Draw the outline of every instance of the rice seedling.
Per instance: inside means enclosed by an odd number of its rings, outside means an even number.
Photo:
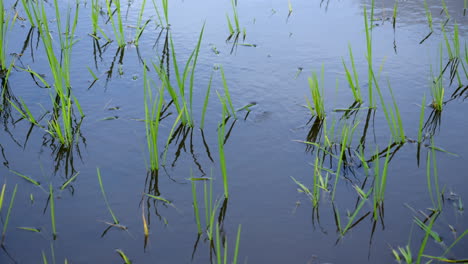
[[[311,94],[313,105],[311,103],[307,97],[306,98],[307,103],[307,107],[311,112],[312,114],[316,115],[319,119],[323,120],[325,117],[324,100],[323,96],[324,90],[324,67],[322,66],[320,83],[317,76],[315,72],[308,79],[309,86]]]
[[[91,18],[93,30],[93,34],[96,38],[97,37],[97,33],[100,28],[98,22],[99,24],[99,15],[101,8],[99,4],[99,0],[91,0]],[[21,1],[25,1],[27,0],[23,0]]]
[[[420,144],[421,144],[423,139],[422,135],[424,124],[425,111],[426,105],[426,96],[425,94],[422,100],[420,115],[419,123],[418,136],[417,142]]]
[[[447,6],[445,2],[445,0],[443,0],[441,1],[443,10],[444,11],[447,18],[450,18],[449,12]]]
[[[194,79],[197,61],[204,30],[204,24],[199,36],[197,44],[195,48],[187,60],[182,73],[179,70],[174,46],[172,36],[170,38],[170,44],[173,62],[174,71],[176,78],[178,89],[178,93],[171,83],[168,74],[165,69],[153,63],[153,66],[163,84],[169,93],[178,113],[183,115],[182,116],[181,122],[185,125],[192,127],[194,126],[192,115],[192,107],[193,95]],[[188,100],[186,96],[186,80],[189,75],[190,72],[190,78],[188,88]]]
[[[429,194],[433,205],[433,209],[438,211],[442,210],[442,194],[439,187],[438,173],[437,166],[435,150],[433,147],[432,150],[428,152],[426,162],[426,167],[427,185]],[[434,146],[433,139],[431,141],[431,146]],[[432,174],[431,171],[431,161],[432,163]],[[432,189],[434,184],[434,190]],[[432,162],[431,160],[432,157]]]
[[[15,185],[11,198],[6,216],[3,223],[3,229],[2,234],[1,245],[4,245],[5,239],[10,217],[13,206],[14,200],[16,196],[17,189],[17,185]],[[6,185],[4,184],[2,188],[2,190],[0,202],[0,210],[3,203]]]
[[[426,249],[428,239],[431,234],[432,229],[435,221],[439,215],[438,211],[429,218],[429,224],[426,225],[425,231],[425,235],[421,243],[420,248],[417,255],[416,264],[420,264],[424,253],[425,247]]]
[[[405,261],[406,264],[411,264],[413,263],[413,259],[410,247],[409,245],[406,245],[406,247],[398,247],[398,251],[397,251],[394,249],[392,249],[392,253],[398,263],[401,263],[401,259],[400,255],[402,256]]]
[[[229,197],[228,186],[228,180],[226,164],[225,157],[224,149],[225,131],[225,111],[223,108],[223,118],[219,127],[218,128],[218,148],[220,161],[219,161],[222,174],[223,183],[224,191],[224,195],[227,199]]]
[[[226,15],[228,26],[229,31],[231,36],[236,33],[238,33],[237,34],[241,32],[241,28],[240,28],[238,15],[237,10],[237,3],[233,0],[231,0],[232,7],[233,13],[233,17],[235,28],[235,30],[231,22],[231,20],[228,14],[226,14]]]
[[[445,89],[443,85],[443,80],[442,75],[437,76],[439,77],[434,77],[434,75],[432,71],[432,66],[431,69],[431,74],[433,77],[433,79],[430,84],[431,90],[431,94],[433,99],[431,105],[436,111],[442,111],[444,102],[444,99]],[[442,45],[440,45],[440,68],[442,72],[443,67],[442,62],[443,53],[442,52]]]
[[[123,48],[126,45],[122,19],[121,13],[121,9],[120,0],[106,0],[107,13],[111,22],[115,37],[118,44],[119,48]],[[111,8],[111,4],[114,4],[116,10],[112,11]],[[115,20],[114,17],[114,13],[115,11],[117,17]]]
[[[191,181],[192,193],[193,205],[195,217],[197,225],[197,228],[198,234],[202,234],[203,231],[202,230],[200,218],[199,212],[198,201],[196,191],[196,186],[194,181],[193,180]]]
[[[114,224],[119,224],[119,222],[115,215],[110,207],[104,188],[101,177],[100,170],[101,169],[97,168],[97,175],[100,187],[104,200],[109,212],[111,215],[114,222]]]
[[[391,88],[390,82],[387,80],[388,87],[390,92],[393,103],[393,105],[386,105],[379,85],[377,80],[373,72],[371,73],[373,77],[376,89],[378,93],[383,110],[394,141],[395,143],[399,144],[403,144],[407,141],[402,122],[400,112]]]
[[[288,18],[290,16],[293,11],[292,5],[290,0],[288,0],[288,8],[289,12],[288,13]]]
[[[429,9],[427,2],[427,0],[424,0],[424,6],[427,20],[429,27],[432,33],[433,29],[433,25],[432,14],[430,10]]]
[[[35,27],[35,23],[31,12],[31,8],[32,8],[30,4],[31,1],[27,0],[21,0],[23,6],[23,10],[24,10],[28,18],[28,20],[31,25],[31,27]],[[4,3],[0,4],[3,5],[3,4]]]
[[[133,263],[131,261],[121,249],[117,249],[116,251],[120,257],[121,257],[125,264],[129,264]]]
[[[236,244],[233,255],[234,254],[232,262],[228,262],[228,247],[227,240],[226,238],[222,239],[220,236],[220,230],[219,223],[217,223],[216,226],[216,233],[215,242],[214,242],[216,250],[217,264],[229,264],[227,263],[237,264],[238,254],[240,241],[241,225],[239,225],[237,233]],[[224,251],[222,251],[221,245],[221,241],[224,241],[223,245]]]
[[[396,23],[397,14],[398,4],[398,0],[397,2],[396,0],[394,5],[392,19],[393,29],[395,29]]]
[[[231,115],[235,118],[237,118],[235,109],[234,109],[229,91],[229,90],[225,76],[223,67],[221,65],[220,70],[223,83],[224,93],[224,97],[226,102],[229,106],[230,111],[226,109],[228,108],[226,107],[224,107],[226,111],[226,114],[230,116]]]
[[[200,125],[200,129],[202,129],[203,131],[204,125],[205,116],[209,99],[211,88],[212,80],[213,76],[213,72],[210,77],[209,83],[208,86],[206,93],[202,110]]]
[[[76,40],[73,39],[75,32],[78,19],[78,6],[76,7],[73,22],[70,22],[70,10],[67,14],[67,22],[64,33],[62,35],[62,28],[60,13],[57,0],[54,0],[56,15],[57,28],[59,36],[60,44],[62,50],[61,55],[61,64],[54,51],[53,46],[53,41],[51,36],[46,13],[43,2],[39,6],[39,0],[33,9],[34,16],[48,58],[49,66],[53,76],[54,82],[54,87],[55,95],[51,95],[51,99],[54,103],[54,112],[52,118],[49,122],[47,132],[54,137],[59,139],[62,144],[68,147],[72,145],[75,140],[76,129],[73,128],[74,105],[83,117],[82,110],[78,102],[71,93],[70,69],[71,61],[70,59],[72,46],[75,44]]]
[[[79,172],[76,173],[61,185],[60,190],[64,190],[66,188],[76,179],[79,174]]]
[[[139,13],[137,22],[135,38],[134,38],[133,42],[135,46],[138,46],[139,40],[142,35],[143,32],[150,21],[150,19],[146,20],[143,24],[142,21],[143,13],[145,8],[146,2],[146,0],[142,0],[142,5]]]
[[[147,68],[145,63],[144,65],[143,79],[144,85],[144,99],[145,119],[145,123],[147,139],[147,145],[150,156],[150,169],[153,171],[159,169],[159,156],[158,141],[159,127],[162,107],[164,102],[163,94],[164,94],[164,84],[163,82],[160,89],[158,92],[158,96],[155,98],[153,94],[151,83],[147,76]]]
[[[348,83],[348,84],[352,91],[354,98],[356,102],[361,103],[363,102],[361,91],[358,79],[357,71],[356,69],[353,55],[351,45],[349,44],[348,46],[351,65],[352,67],[353,75],[351,75],[351,74],[343,59],[342,60],[343,65],[345,69],[346,76]]]
[[[54,199],[53,188],[51,184],[49,186],[49,193],[50,207],[51,221],[53,236],[54,240],[56,239],[57,233],[56,229],[55,210],[55,201]]]
[[[8,66],[7,59],[7,50],[8,46],[7,43],[8,39],[7,35],[8,31],[12,28],[16,20],[17,16],[17,14],[16,14],[11,21],[9,15],[6,16],[7,13],[4,6],[4,2],[0,0],[0,56],[0,74],[3,74],[3,72],[6,72]]]
[[[365,27],[366,43],[367,56],[368,66],[368,93],[369,107],[375,107],[375,105],[373,99],[373,79],[372,75],[373,69],[372,62],[372,22],[369,27],[369,23],[367,11],[366,7],[364,5],[364,23]],[[371,5],[371,10],[370,19],[371,23],[373,20],[374,6],[374,0],[372,0]]]
[[[389,162],[391,146],[391,142],[390,142],[385,158],[382,171],[381,173],[380,169],[380,165],[379,152],[377,148],[375,158],[374,165],[374,176],[373,197],[373,216],[376,221],[378,217],[378,209],[383,208],[384,199],[387,181],[388,166]]]
[[[0,193],[0,213],[1,213],[3,205],[3,203],[5,195],[6,188],[6,184],[4,183],[2,187],[2,189]]]
[[[161,0],[163,8],[164,15],[166,23],[166,26],[169,26],[168,13],[168,0]]]
[[[306,194],[310,199],[312,201],[313,207],[317,207],[320,200],[320,191],[321,189],[327,191],[328,191],[328,174],[324,177],[321,172],[322,168],[323,169],[320,165],[320,159],[318,155],[318,151],[317,151],[314,165],[313,180],[312,191],[303,184],[296,180],[295,178],[291,177],[296,184],[299,186],[298,191]]]
[[[338,157],[338,163],[336,172],[335,177],[335,179],[332,192],[332,201],[334,201],[338,180],[340,176],[341,167],[343,162],[344,153],[347,147],[347,145],[350,140],[350,130],[349,125],[345,124],[342,129],[341,138],[341,147],[340,154]]]

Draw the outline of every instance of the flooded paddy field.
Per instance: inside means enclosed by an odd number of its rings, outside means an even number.
[[[0,0],[0,72],[1,82],[0,119],[0,227],[2,231],[0,263],[440,263],[468,263],[468,219],[465,212],[468,184],[468,42],[468,1],[314,0],[259,0],[255,1],[229,0],[85,0]]]

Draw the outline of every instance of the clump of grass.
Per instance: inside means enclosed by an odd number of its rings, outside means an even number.
[[[37,1],[33,9],[34,16],[47,56],[49,64],[54,80],[54,88],[55,94],[51,96],[54,110],[52,118],[49,123],[47,132],[51,135],[56,138],[65,146],[70,147],[74,142],[79,126],[74,129],[73,124],[74,108],[79,111],[82,117],[84,116],[78,101],[71,93],[71,82],[70,78],[71,52],[72,48],[76,41],[74,37],[78,19],[78,4],[76,7],[73,21],[70,21],[71,18],[70,9],[67,14],[67,22],[63,33],[60,13],[57,0],[54,0],[56,19],[60,45],[61,48],[60,61],[55,53],[53,45],[53,41],[49,27],[47,15],[42,2]]]
[[[144,83],[144,99],[145,119],[145,123],[147,139],[147,145],[150,156],[150,169],[154,171],[159,169],[159,156],[158,141],[159,127],[162,107],[164,102],[163,93],[164,95],[164,84],[163,82],[158,93],[157,97],[154,96],[151,84],[151,80],[148,79],[147,74],[147,68],[145,63],[144,65],[143,81]]]
[[[377,148],[374,163],[374,176],[373,197],[373,215],[375,220],[377,220],[378,216],[379,209],[383,208],[385,192],[386,189],[388,168],[390,157],[391,144],[389,144],[385,158],[384,165],[383,163],[382,173],[380,170],[380,165],[379,152]]]
[[[192,127],[194,126],[192,111],[193,92],[195,72],[201,43],[204,30],[204,24],[199,36],[197,44],[195,48],[189,57],[184,67],[183,72],[179,71],[175,49],[173,44],[172,35],[170,38],[170,44],[173,62],[174,71],[176,78],[178,90],[171,84],[167,70],[153,63],[154,68],[163,84],[167,90],[175,106],[178,113],[182,115],[181,122],[185,125]],[[186,82],[190,73],[189,85],[186,85]],[[188,91],[188,99],[186,95],[186,88]]]
[[[3,1],[0,1],[0,56],[0,74],[6,71],[8,67],[7,58],[7,42],[8,38],[7,35],[8,31],[12,28],[16,20],[17,16],[17,15],[14,16],[12,20],[10,20],[10,16],[5,16],[6,12]]]
[[[351,75],[351,74],[343,59],[342,60],[343,65],[345,69],[346,77],[353,94],[353,96],[356,102],[361,103],[363,102],[361,91],[358,78],[357,71],[356,69],[353,55],[351,45],[349,44],[348,46],[351,65],[352,67],[353,75]]]
[[[320,83],[319,81],[316,73],[314,72],[311,77],[308,78],[308,81],[312,99],[313,105],[311,103],[307,97],[306,99],[307,103],[307,107],[311,112],[312,114],[316,115],[319,119],[323,120],[325,117],[324,100],[323,96],[324,90],[324,67],[322,66]]]
[[[126,45],[122,19],[121,13],[121,9],[120,0],[106,0],[107,13],[111,22],[112,26],[119,48],[123,48]],[[115,7],[115,11],[113,11],[112,12],[111,5],[113,3]],[[115,20],[114,17],[114,12],[115,12],[117,17]]]
[[[336,189],[341,169],[343,163],[343,159],[345,151],[347,148],[348,143],[351,139],[350,127],[346,124],[345,124],[342,129],[341,138],[341,148],[340,153],[338,157],[338,162],[337,169],[335,175],[335,180],[333,185],[332,196],[332,201],[334,200],[336,192]]]
[[[430,84],[431,90],[431,94],[433,99],[431,105],[436,111],[442,111],[444,103],[444,99],[445,89],[443,85],[443,75],[442,73],[438,76],[436,78],[432,72],[432,68],[431,66],[431,71],[433,78],[433,79]],[[439,51],[440,49],[440,70],[442,71],[443,67],[442,62],[443,54],[442,50],[442,46],[441,44]]]

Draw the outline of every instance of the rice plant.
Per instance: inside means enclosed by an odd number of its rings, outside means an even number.
[[[224,93],[225,102],[224,106],[225,114],[227,114],[228,116],[232,116],[231,115],[235,118],[237,118],[236,112],[233,106],[227,83],[225,76],[223,67],[221,65],[220,70],[223,83]],[[225,105],[229,106],[229,111],[228,109]]]
[[[351,74],[343,59],[342,60],[343,65],[345,70],[345,72],[349,87],[351,88],[355,101],[359,103],[362,103],[363,101],[360,87],[356,68],[352,51],[351,45],[349,44],[348,46],[350,59],[353,75],[351,75]]]
[[[153,63],[154,68],[165,88],[168,92],[178,113],[182,115],[182,119],[181,120],[183,124],[192,127],[194,126],[192,111],[193,92],[195,72],[202,38],[204,30],[204,26],[203,26],[198,39],[197,45],[187,60],[182,73],[180,72],[177,61],[177,58],[172,38],[172,35],[170,38],[170,44],[173,62],[174,71],[176,78],[178,90],[172,85],[167,71],[169,69],[166,69]],[[186,82],[190,73],[189,85],[186,85]],[[188,99],[186,95],[186,88],[188,91]]]
[[[431,143],[432,149],[427,153],[426,167],[427,185],[429,194],[433,205],[433,209],[438,211],[442,211],[442,193],[439,186],[438,172],[436,159],[436,155],[434,146],[433,139],[431,139]],[[431,166],[432,168],[432,174],[431,171]],[[432,162],[432,167],[431,165]]]
[[[101,169],[97,168],[97,175],[99,183],[100,188],[103,196],[104,200],[109,212],[111,215],[114,222],[114,224],[118,225],[119,223],[118,219],[117,218],[110,207],[110,205],[107,199],[107,197],[104,188],[101,176],[100,170]]]
[[[71,50],[76,41],[74,38],[76,27],[78,20],[78,6],[76,6],[73,22],[69,21],[71,20],[70,9],[67,14],[67,22],[63,33],[62,30],[61,18],[57,0],[54,1],[56,16],[57,29],[59,36],[61,51],[61,61],[56,54],[53,47],[53,40],[49,28],[47,15],[43,3],[38,1],[33,9],[34,16],[47,56],[50,68],[54,81],[54,88],[55,94],[51,94],[51,101],[54,102],[53,108],[54,108],[52,119],[49,122],[47,132],[60,141],[65,146],[70,146],[74,143],[77,128],[73,128],[73,115],[76,108],[83,117],[83,112],[78,102],[71,92],[70,68],[71,62]]]
[[[224,195],[227,199],[229,197],[228,186],[228,180],[226,164],[225,157],[224,149],[225,135],[225,111],[223,108],[223,117],[220,125],[218,128],[218,147],[220,162],[220,166],[222,174],[223,183],[224,191]]]
[[[133,42],[135,46],[138,46],[140,37],[142,36],[143,32],[150,21],[150,19],[147,20],[143,23],[142,19],[144,10],[146,5],[146,0],[142,0],[142,4],[138,17],[137,21],[135,38],[134,38]]]
[[[98,25],[99,19],[99,15],[101,8],[99,4],[99,0],[91,0],[91,18],[93,30],[93,35],[96,36],[99,29],[99,23]],[[21,1],[25,1],[27,0],[23,0]]]
[[[424,6],[427,20],[429,27],[432,33],[433,29],[433,23],[432,14],[430,10],[429,9],[427,2],[427,0],[424,0]]]
[[[445,89],[443,83],[443,78],[442,73],[439,76],[435,77],[432,71],[432,66],[431,68],[431,74],[433,79],[431,80],[430,84],[432,99],[433,99],[431,105],[436,111],[442,111],[444,103],[444,99]],[[440,45],[440,56],[439,67],[441,71],[441,73],[443,69],[442,58],[443,58],[442,45]]]
[[[31,8],[33,8],[30,4],[31,1],[29,0],[21,0],[23,6],[23,10],[24,10],[28,18],[28,20],[31,25],[31,27],[35,27],[35,22],[33,18]]]
[[[217,264],[229,264],[227,263],[237,264],[240,240],[241,229],[241,225],[238,226],[235,249],[234,250],[233,260],[230,262],[228,262],[228,247],[227,240],[226,238],[222,239],[220,235],[220,230],[219,223],[217,223],[216,226],[216,235],[214,243],[216,251],[216,256]],[[221,247],[222,240],[224,242]],[[223,246],[224,250],[221,250]]]
[[[0,75],[4,75],[2,74],[7,71],[8,66],[7,59],[7,50],[8,46],[7,43],[8,39],[7,34],[9,30],[13,27],[17,17],[17,15],[14,16],[12,20],[10,20],[10,16],[5,14],[7,14],[7,13],[4,6],[4,0],[0,1]]]
[[[324,67],[322,66],[320,83],[319,81],[316,73],[314,72],[311,77],[308,78],[308,81],[312,99],[313,105],[311,103],[307,97],[306,99],[307,103],[307,107],[311,112],[312,114],[316,115],[319,119],[323,120],[325,117],[324,100],[323,96],[324,90]]]
[[[16,195],[18,185],[15,185],[10,201],[7,213],[3,223],[3,228],[1,242],[0,244],[3,246],[5,241],[6,234],[8,226],[11,213]],[[2,188],[2,192],[0,195],[0,213],[2,207],[5,193],[6,185],[5,183]]]
[[[237,10],[237,3],[233,0],[231,0],[232,7],[233,13],[233,19],[235,27],[234,29],[232,22],[231,24],[231,19],[227,13],[226,15],[228,26],[229,31],[231,36],[234,34],[238,34],[241,32],[241,28],[240,28],[238,15]]]
[[[379,96],[381,104],[383,110],[394,142],[398,144],[402,144],[406,142],[406,136],[404,130],[400,112],[392,91],[389,80],[387,82],[388,86],[392,99],[393,105],[386,105],[380,87],[376,78],[372,71],[372,75],[374,79],[375,86]]]
[[[56,227],[55,212],[55,203],[53,189],[52,185],[50,183],[49,188],[49,193],[50,207],[51,221],[53,236],[54,239],[56,239],[57,233]]]
[[[395,1],[394,7],[393,10],[392,21],[393,29],[395,29],[396,23],[397,13],[398,5],[398,1]]]
[[[418,138],[417,140],[418,144],[421,144],[423,140],[423,135],[422,135],[424,124],[425,111],[426,105],[426,95],[424,95],[421,106],[420,116],[419,123],[418,134]]]
[[[335,174],[335,178],[333,186],[332,195],[332,201],[334,201],[336,190],[337,184],[340,176],[341,168],[342,167],[344,154],[348,144],[351,139],[351,136],[350,129],[349,125],[345,124],[342,128],[341,139],[341,148],[340,153],[338,157],[337,169]]]
[[[372,74],[373,70],[372,55],[372,25],[374,10],[374,0],[372,0],[371,4],[370,23],[371,21],[370,26],[366,7],[364,5],[364,23],[365,27],[366,43],[367,56],[368,66],[368,93],[369,107],[375,107],[375,105],[373,99],[373,78]]]
[[[157,91],[158,93],[155,97],[151,84],[151,80],[148,79],[147,74],[147,68],[145,63],[144,65],[143,79],[144,85],[144,96],[145,124],[147,139],[147,145],[150,156],[150,169],[153,171],[158,170],[160,165],[159,158],[158,139],[159,129],[162,107],[164,103],[164,97],[163,99],[164,89],[164,82],[161,86]]]
[[[111,22],[115,37],[118,44],[119,48],[123,48],[126,45],[122,19],[121,13],[121,9],[120,0],[106,0],[107,13]],[[112,2],[115,6],[115,10],[116,11],[112,11],[111,6]],[[116,12],[115,13],[117,17],[115,20],[114,16],[114,12]]]
[[[380,169],[380,165],[379,152],[377,148],[374,163],[374,173],[373,196],[373,216],[376,221],[379,214],[378,215],[379,210],[382,210],[383,206],[387,180],[388,167],[390,158],[391,142],[387,149],[383,166],[382,171]]]
[[[213,76],[213,72],[210,77],[209,83],[208,86],[206,93],[202,110],[200,125],[200,129],[202,129],[203,131],[204,126],[204,122],[207,108],[210,94],[212,81]]]

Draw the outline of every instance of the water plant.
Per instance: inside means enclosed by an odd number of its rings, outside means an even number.
[[[99,20],[99,16],[100,10],[101,8],[99,4],[99,0],[91,0],[91,18],[93,30],[93,34],[96,38],[98,30],[100,30],[99,23],[98,25]],[[25,1],[27,0],[23,0],[21,1]]]
[[[307,97],[306,96],[307,107],[311,113],[317,116],[317,118],[324,120],[325,116],[324,101],[323,95],[324,91],[324,67],[322,66],[320,82],[319,81],[316,72],[312,73],[312,77],[309,77],[308,80],[310,90],[312,99],[313,105],[311,103]]]
[[[349,44],[348,46],[350,59],[353,75],[351,75],[351,74],[343,59],[342,60],[343,65],[345,70],[345,72],[349,87],[351,88],[353,95],[354,98],[356,102],[361,103],[363,102],[357,72],[352,51],[351,45]]]
[[[237,1],[233,0],[231,0],[232,7],[233,13],[233,17],[235,28],[233,26],[231,22],[231,20],[228,14],[226,14],[227,24],[228,22],[228,28],[231,36],[235,34],[239,34],[241,32],[241,28],[240,28],[238,15],[237,10]]]
[[[433,99],[431,105],[436,111],[442,111],[444,103],[444,99],[445,89],[443,85],[443,77],[442,72],[440,75],[436,76],[435,77],[432,71],[432,66],[431,68],[431,74],[433,78],[430,83],[431,90],[431,94]],[[441,73],[443,70],[443,66],[442,62],[443,54],[442,50],[442,46],[441,44],[439,48],[440,54],[440,59],[439,66],[441,70]]]
[[[101,176],[100,170],[101,169],[97,168],[97,175],[99,183],[100,188],[103,196],[104,200],[109,212],[111,215],[114,222],[114,224],[118,225],[119,223],[118,219],[117,218],[110,207],[110,205],[107,198],[104,188]]]
[[[6,12],[3,1],[0,1],[0,56],[0,75],[2,75],[6,71],[8,67],[7,58],[6,53],[7,55],[7,47],[8,47],[7,43],[8,39],[7,35],[8,31],[12,28],[16,20],[17,16],[17,14],[14,16],[12,20],[10,20],[10,15],[6,16]]]
[[[373,216],[376,221],[378,217],[379,210],[382,210],[383,206],[387,180],[388,167],[390,158],[391,142],[390,142],[385,156],[385,160],[383,165],[382,172],[380,169],[380,163],[378,147],[374,156],[377,158],[373,161],[374,167],[374,174],[373,195]]]
[[[167,90],[178,113],[183,115],[181,121],[184,125],[187,125],[192,128],[194,125],[192,113],[193,89],[194,85],[194,78],[201,42],[204,30],[204,25],[203,25],[195,48],[187,60],[182,73],[179,70],[176,53],[171,35],[170,37],[170,44],[173,62],[173,66],[178,88],[178,92],[176,89],[171,83],[168,73],[168,69],[166,69],[153,63],[153,67],[157,73],[159,78]],[[186,85],[186,81],[190,73],[189,85]],[[188,91],[188,99],[186,95],[186,88]]]
[[[1,242],[0,244],[3,246],[5,241],[6,233],[8,226],[11,213],[16,195],[18,185],[15,185],[10,201],[7,213],[5,219],[3,223],[3,228]],[[2,188],[2,191],[0,195],[0,213],[2,207],[5,195],[6,185],[5,183]]]
[[[396,23],[397,13],[398,5],[398,1],[395,1],[394,7],[393,10],[392,21],[393,29],[395,29]]]
[[[220,230],[219,223],[217,223],[216,226],[216,235],[214,244],[215,244],[217,264],[229,264],[227,263],[237,264],[238,254],[239,250],[240,238],[241,229],[241,225],[239,225],[237,233],[235,249],[234,248],[233,258],[232,262],[228,262],[228,247],[227,240],[226,238],[222,239],[220,236]],[[221,241],[224,241],[223,245],[224,251],[222,251],[221,245]]]
[[[121,9],[120,0],[106,0],[107,13],[111,22],[115,37],[118,44],[119,48],[123,48],[126,45],[122,19],[121,13]],[[114,3],[115,9],[113,12],[110,5]],[[115,20],[114,16],[114,12],[115,13],[117,17]]]
[[[143,14],[146,4],[146,0],[142,0],[142,4],[138,17],[137,21],[135,37],[133,41],[134,45],[137,46],[138,46],[140,37],[142,36],[143,32],[148,24],[151,20],[150,19],[146,20],[143,24],[142,16],[143,18]]]
[[[367,59],[368,65],[368,93],[369,107],[375,107],[375,105],[373,99],[373,74],[372,51],[372,23],[374,15],[374,0],[372,0],[371,4],[370,21],[370,27],[369,25],[369,21],[366,7],[364,5],[364,21],[366,40]]]
[[[160,165],[159,159],[158,138],[160,121],[161,117],[161,113],[164,102],[163,93],[164,95],[164,83],[162,83],[160,89],[157,90],[158,93],[155,97],[151,84],[151,80],[147,76],[147,68],[145,63],[143,67],[144,98],[145,122],[147,145],[150,157],[150,169],[153,171],[158,170]]]
[[[224,191],[224,195],[227,199],[229,197],[228,186],[228,180],[226,164],[225,157],[224,149],[225,139],[225,111],[223,108],[223,118],[218,129],[218,148],[220,161],[219,161],[222,174],[223,183]]]
[[[390,82],[387,79],[387,83],[392,100],[393,105],[386,105],[380,87],[376,78],[373,72],[371,72],[374,80],[375,86],[379,96],[381,104],[383,110],[394,141],[395,143],[402,144],[406,142],[406,136],[404,130],[400,112],[391,88]]]
[[[432,33],[433,29],[432,14],[430,10],[429,9],[427,2],[427,0],[424,0],[424,6],[427,20],[429,27]]]

